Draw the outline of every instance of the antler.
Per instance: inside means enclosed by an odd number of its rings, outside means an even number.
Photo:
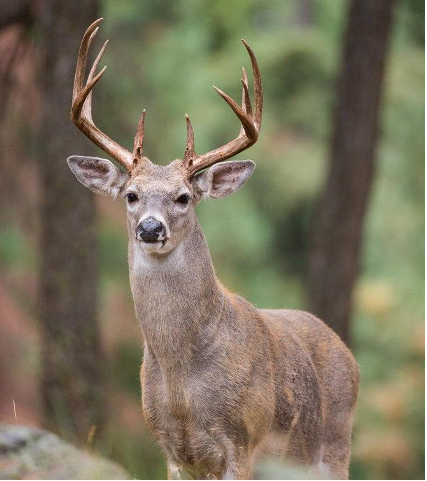
[[[241,122],[241,129],[239,134],[235,139],[216,149],[201,155],[196,154],[194,148],[194,135],[191,123],[188,115],[186,115],[187,129],[187,140],[186,147],[183,159],[183,166],[186,171],[189,178],[199,171],[220,161],[225,160],[252,146],[257,140],[259,135],[261,124],[262,115],[263,97],[260,72],[255,55],[245,40],[241,39],[248,52],[251,62],[253,71],[255,104],[254,112],[253,113],[249,93],[248,80],[244,67],[242,70],[242,83],[243,87],[242,96],[242,106],[240,106],[230,97],[218,88],[214,86],[214,88],[217,92],[227,103],[235,113]]]
[[[78,55],[74,83],[71,112],[70,116],[75,125],[91,140],[99,147],[120,163],[124,167],[130,172],[135,166],[143,160],[143,148],[145,109],[140,119],[135,137],[133,154],[118,144],[96,127],[93,121],[91,109],[92,99],[92,89],[99,80],[105,71],[106,65],[95,77],[95,73],[109,40],[107,40],[104,44],[94,62],[85,84],[84,81],[88,51],[92,41],[96,34],[99,28],[98,26],[103,19],[101,18],[91,24],[84,34],[80,47]]]

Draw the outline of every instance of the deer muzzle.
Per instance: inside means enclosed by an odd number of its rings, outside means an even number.
[[[136,231],[136,235],[137,239],[147,243],[155,243],[160,241],[164,241],[166,237],[166,228],[164,224],[159,220],[152,216],[150,216],[141,221],[138,225]]]

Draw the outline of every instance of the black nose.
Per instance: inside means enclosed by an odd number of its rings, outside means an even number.
[[[160,236],[164,237],[166,231],[165,227],[162,222],[151,216],[143,220],[138,226],[136,232],[137,237],[141,240],[148,242],[156,242]]]

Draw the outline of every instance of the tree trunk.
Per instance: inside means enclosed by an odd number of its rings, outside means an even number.
[[[35,208],[28,206],[28,199],[17,194],[23,189],[19,184],[20,174],[24,168],[28,168],[28,131],[34,118],[34,108],[28,109],[28,104],[36,100],[27,89],[33,78],[31,64],[27,59],[30,54],[30,37],[29,32],[34,22],[35,7],[34,0],[0,0],[0,145],[0,224],[2,229],[12,222],[15,226],[17,221],[26,228],[34,228]],[[25,99],[25,127],[27,135],[23,143],[22,138],[21,105],[17,105],[21,99]],[[17,70],[24,65],[26,69],[26,83],[25,87],[17,81]]]
[[[334,123],[329,175],[314,227],[308,284],[308,299],[309,309],[321,318],[348,343],[352,293],[358,271],[363,224],[374,173],[375,152],[378,136],[378,122],[381,92],[394,0],[352,0],[349,13],[349,21],[346,33],[342,72],[338,92],[338,100]]]
[[[35,8],[35,4],[34,0],[0,0],[0,29],[8,26],[14,23],[26,24],[30,24],[33,20],[33,16]]]
[[[295,0],[296,14],[296,22],[300,27],[305,28],[312,26],[313,20],[313,0]]]
[[[84,441],[91,426],[102,427],[105,414],[105,394],[103,386],[103,370],[105,363],[101,349],[97,313],[95,230],[95,210],[93,194],[78,183],[66,164],[66,158],[72,154],[88,154],[93,150],[90,142],[78,131],[69,118],[73,82],[78,49],[84,31],[98,16],[98,0],[45,0],[41,12],[42,52],[43,56],[41,68],[42,104],[40,155],[41,195],[41,254],[40,277],[40,315],[42,338],[42,370],[41,377],[44,419],[48,427],[77,440]]]

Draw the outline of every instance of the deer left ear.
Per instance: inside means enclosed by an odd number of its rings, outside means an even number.
[[[251,175],[255,167],[255,163],[249,159],[244,161],[227,161],[218,163],[207,169],[201,174],[193,178],[194,191],[202,197],[219,198],[224,198],[230,195],[240,189]]]
[[[67,159],[68,165],[78,180],[84,185],[94,192],[102,195],[106,195],[115,198],[128,179],[128,174],[119,170],[110,160],[95,157],[77,156],[72,156]]]

